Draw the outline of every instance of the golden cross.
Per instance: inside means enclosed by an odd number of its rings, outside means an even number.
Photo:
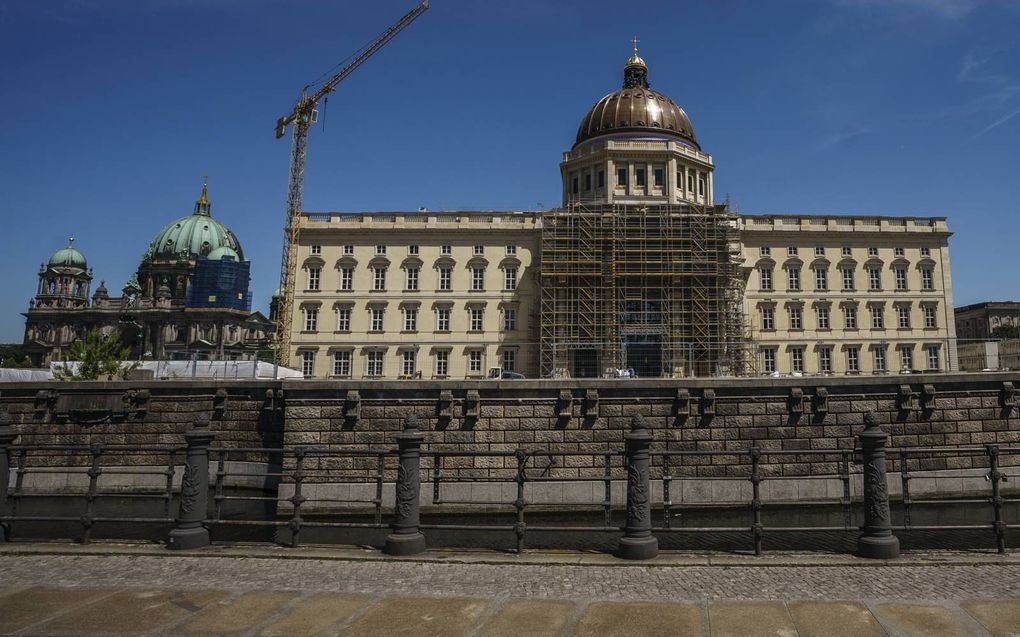
[[[640,40],[635,36],[632,39],[634,53],[637,54],[638,50],[638,44]]]

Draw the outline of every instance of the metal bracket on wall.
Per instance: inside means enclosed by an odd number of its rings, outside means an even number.
[[[814,414],[824,417],[828,413],[829,405],[829,394],[827,388],[823,387],[818,387],[815,391],[813,405]]]
[[[899,412],[910,412],[916,410],[916,405],[917,393],[912,390],[910,386],[903,384],[905,385],[900,385],[896,399],[896,407]]]
[[[480,408],[481,404],[480,393],[476,390],[469,390],[466,394],[463,411],[464,411],[464,417],[467,418],[478,419],[480,416]]]
[[[218,420],[223,418],[227,410],[228,398],[228,394],[226,388],[218,388],[214,394],[212,410],[213,418]]]
[[[571,390],[560,390],[558,397],[556,410],[558,419],[570,419],[573,414],[573,396]]]
[[[1002,383],[1002,386],[999,394],[1000,406],[1005,410],[1011,411],[1017,404],[1016,391],[1013,383],[1007,381]]]
[[[716,395],[714,389],[707,389],[703,390],[700,402],[700,412],[702,417],[710,418],[716,416]]]
[[[344,404],[344,417],[346,422],[351,425],[355,424],[360,420],[361,414],[361,398],[359,392],[355,390],[348,390]]]
[[[439,395],[437,411],[439,419],[449,421],[453,416],[453,404],[454,402],[452,390],[441,390]]]

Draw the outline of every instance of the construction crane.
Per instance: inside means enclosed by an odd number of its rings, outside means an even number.
[[[297,218],[302,208],[304,179],[309,129],[317,120],[317,105],[319,101],[335,90],[336,86],[418,17],[429,8],[429,0],[424,0],[415,7],[363,49],[358,55],[314,92],[309,94],[312,85],[306,85],[292,111],[277,120],[275,129],[276,139],[282,138],[288,125],[292,125],[292,141],[289,170],[279,294],[277,309],[277,359],[280,364],[287,365],[289,361],[291,323],[293,318],[293,308],[295,276],[291,276],[290,268],[296,261],[298,227]]]

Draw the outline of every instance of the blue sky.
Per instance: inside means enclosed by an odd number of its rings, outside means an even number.
[[[346,80],[324,108],[324,124],[312,132],[305,201],[307,210],[390,210],[428,208],[532,209],[559,203],[559,155],[570,147],[580,119],[595,100],[618,87],[633,34],[639,36],[652,87],[675,98],[690,115],[700,142],[716,161],[716,193],[746,213],[818,213],[949,216],[956,304],[1020,297],[1014,259],[1020,228],[1020,0],[698,0],[625,3],[596,0],[484,2],[477,0],[434,0],[428,12]],[[209,175],[213,215],[234,229],[252,262],[255,306],[264,310],[277,283],[289,143],[273,138],[274,121],[289,109],[303,86],[365,44],[414,5],[412,0],[3,0],[0,4],[0,59],[4,60],[0,97],[0,210],[6,225],[0,257],[0,342],[21,341],[26,303],[34,295],[38,265],[71,236],[113,293],[125,283],[152,237],[164,224],[191,211],[204,173]]]

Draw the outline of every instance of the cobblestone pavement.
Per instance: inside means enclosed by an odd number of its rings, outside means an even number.
[[[309,635],[656,635],[1020,635],[1020,563],[1014,556],[1000,561],[993,557],[944,560],[907,559],[885,564],[842,558],[793,557],[782,559],[749,558],[714,564],[694,558],[637,565],[596,559],[583,565],[539,554],[523,562],[512,558],[447,563],[444,554],[420,561],[380,559],[326,559],[313,552],[284,552],[272,549],[181,555],[162,550],[0,550],[0,634],[35,635]]]

